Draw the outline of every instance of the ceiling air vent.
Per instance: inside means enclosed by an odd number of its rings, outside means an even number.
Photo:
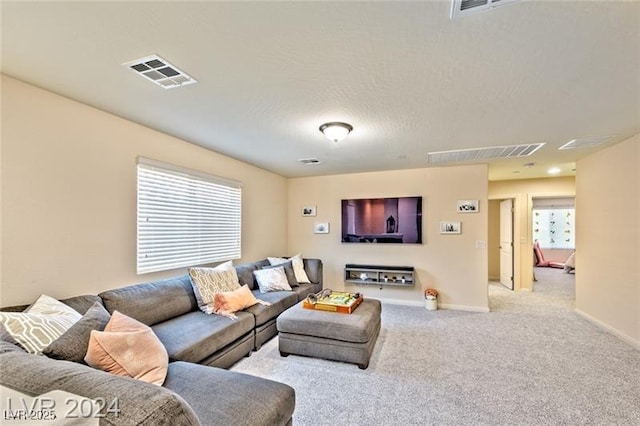
[[[305,165],[316,165],[321,164],[321,161],[315,158],[308,158],[306,159],[298,159],[297,162],[299,162]]]
[[[566,150],[580,148],[588,148],[598,146],[603,144],[610,140],[614,136],[604,136],[600,137],[595,137],[576,139],[572,140],[557,149],[561,150]]]
[[[481,161],[502,158],[510,158],[530,156],[546,143],[537,143],[533,144],[515,145],[495,147],[447,151],[431,152],[427,154],[429,164],[440,164],[474,161]]]
[[[122,64],[150,81],[166,89],[174,88],[196,83],[196,80],[162,58],[156,55],[152,55],[146,57],[126,62]]]
[[[497,7],[518,2],[523,0],[453,0],[450,18],[453,19],[493,9]]]

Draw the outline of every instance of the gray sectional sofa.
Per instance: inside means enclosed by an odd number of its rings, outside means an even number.
[[[222,316],[205,314],[199,310],[188,275],[105,291],[99,295],[79,296],[62,301],[82,314],[96,301],[103,304],[109,312],[117,310],[151,327],[167,350],[170,360],[168,375],[162,387],[96,370],[86,365],[27,353],[12,343],[0,341],[0,385],[34,397],[57,389],[93,399],[118,400],[119,413],[107,413],[101,422],[107,424],[189,425],[194,424],[214,425],[282,425],[291,423],[295,404],[295,391],[285,384],[225,370],[243,357],[249,355],[277,333],[276,320],[279,315],[311,293],[316,293],[323,288],[322,262],[317,259],[304,259],[305,270],[311,282],[302,284],[291,291],[260,293],[252,272],[270,263],[266,260],[236,266],[240,285],[247,284],[258,298],[270,302],[270,306],[256,305],[237,313],[235,320]],[[25,310],[26,306],[1,309],[15,311]]]

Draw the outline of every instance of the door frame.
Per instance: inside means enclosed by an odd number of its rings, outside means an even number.
[[[533,232],[533,198],[576,198],[575,191],[571,193],[563,192],[551,192],[528,193],[527,208],[527,233],[526,235],[528,247],[531,247],[531,252],[533,249],[533,240],[532,236]],[[530,291],[533,291],[534,282],[533,280],[534,266],[532,260],[531,265],[524,265],[528,267],[530,272],[527,272],[530,280],[529,285]],[[578,243],[576,238],[576,252]],[[576,214],[578,214],[577,209],[576,210]]]
[[[514,226],[514,200],[509,198],[509,199],[500,200],[500,210],[499,231],[500,235],[499,244],[500,254],[499,252],[500,275],[500,283],[511,290],[514,290]],[[509,240],[508,242],[509,246],[508,254],[510,255],[509,260],[510,265],[505,265],[503,254],[508,255],[503,249],[505,241],[503,238],[503,231],[507,232],[505,226],[508,222],[509,228],[508,227]],[[504,276],[504,267],[509,266],[509,271],[508,278]],[[508,212],[503,212],[503,203],[506,208],[508,205]],[[506,219],[503,213],[508,213],[508,217]],[[503,218],[505,219],[503,223]]]
[[[514,291],[530,291],[531,285],[529,282],[529,287],[523,287],[522,276],[522,248],[523,244],[522,227],[522,213],[527,211],[523,208],[523,204],[521,194],[506,193],[508,194],[499,194],[489,197],[488,200],[493,200],[500,201],[508,199],[513,199],[513,239],[514,243],[513,252],[513,283]]]

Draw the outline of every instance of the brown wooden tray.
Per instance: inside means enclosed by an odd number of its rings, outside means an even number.
[[[364,296],[360,295],[348,304],[337,303],[333,303],[326,298],[320,299],[315,303],[309,302],[307,298],[303,302],[303,308],[307,309],[339,313],[350,314],[361,304]],[[344,292],[339,294],[345,294]]]

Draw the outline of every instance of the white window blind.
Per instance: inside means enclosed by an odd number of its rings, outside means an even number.
[[[137,273],[145,273],[241,258],[241,185],[237,182],[227,180],[191,170],[139,157],[137,163]]]

